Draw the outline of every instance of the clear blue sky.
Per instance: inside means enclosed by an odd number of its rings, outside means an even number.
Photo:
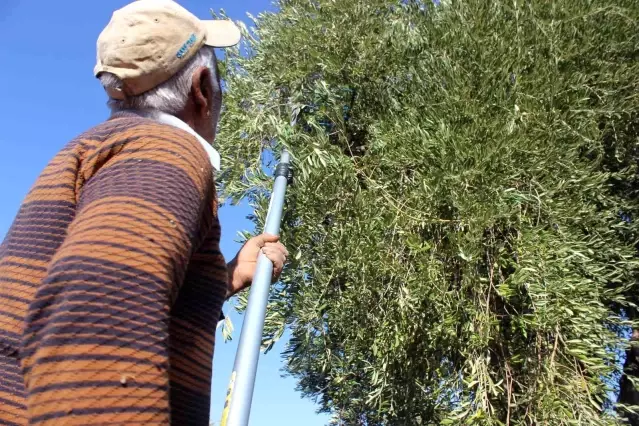
[[[124,0],[89,1],[81,0],[46,1],[42,0],[0,0],[0,141],[0,197],[0,239],[4,237],[22,200],[42,169],[61,147],[78,134],[106,119],[105,95],[92,73],[95,60],[95,40],[110,18],[112,11],[128,3]],[[291,378],[281,378],[282,361],[279,354],[284,344],[280,343],[267,355],[261,357],[250,425],[259,426],[318,426],[327,424],[327,416],[315,414],[316,406],[310,401],[304,400],[294,391],[295,383]],[[230,375],[242,318],[232,313],[232,319],[236,328],[233,342],[224,345],[219,330],[214,366],[212,420],[218,422],[223,404],[226,385]],[[224,8],[232,19],[245,19],[247,11],[253,14],[272,8],[268,0],[232,1],[180,0],[181,4],[203,19],[209,17],[209,9]],[[251,223],[245,219],[248,207],[223,207],[220,213],[223,231],[222,249],[229,258],[239,249],[235,241],[238,230],[251,228]],[[225,312],[231,311],[227,304]]]

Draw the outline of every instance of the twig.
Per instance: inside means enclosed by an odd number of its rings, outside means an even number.
[[[559,335],[559,327],[560,326],[556,325],[555,330],[555,337],[553,350],[551,356],[551,367],[555,368],[554,367],[554,361],[558,345]]]
[[[510,425],[511,406],[512,392],[512,388],[513,382],[510,367],[508,362],[506,360],[506,375],[508,396],[507,403],[507,409],[506,426]]]

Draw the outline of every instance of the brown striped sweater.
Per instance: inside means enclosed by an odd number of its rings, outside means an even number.
[[[212,168],[204,149],[192,135],[176,128],[131,115],[122,114],[95,127],[69,143],[45,168],[23,203],[0,249],[0,425],[169,425],[207,425],[209,418],[211,371],[215,328],[224,300],[227,276],[226,265],[219,247],[220,231]]]

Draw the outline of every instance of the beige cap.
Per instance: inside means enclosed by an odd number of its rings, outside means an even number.
[[[181,69],[196,53],[203,45],[215,47],[230,47],[240,42],[240,30],[231,20],[201,20],[172,0],[138,0],[114,12],[109,23],[99,36],[97,43],[97,63],[93,71],[97,78],[101,72],[109,72],[120,78],[124,85],[121,91],[109,91],[109,96],[115,99],[123,99],[127,96],[139,95],[166,81]]]

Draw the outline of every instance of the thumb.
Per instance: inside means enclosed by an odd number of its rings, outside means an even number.
[[[260,248],[264,246],[265,246],[266,243],[279,241],[279,236],[267,233],[263,233],[255,237],[255,242]]]

